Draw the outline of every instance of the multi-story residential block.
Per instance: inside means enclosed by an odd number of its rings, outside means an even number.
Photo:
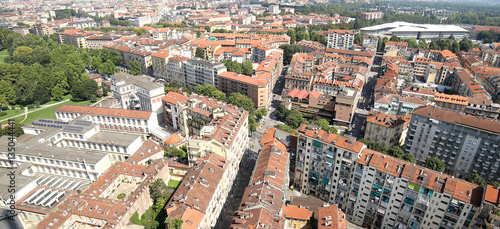
[[[360,154],[353,167],[354,175],[350,186],[346,214],[349,221],[366,228],[470,228],[475,225],[480,206],[483,190],[479,186],[442,173],[438,172],[365,148]]]
[[[227,71],[227,70],[223,63],[219,62],[211,61],[207,61],[200,58],[195,57],[195,58],[185,61],[184,68],[186,76],[186,85],[190,86],[205,85],[205,84],[209,85],[213,85],[218,89],[218,75],[223,72]]]
[[[131,110],[117,109],[81,106],[73,105],[64,105],[54,110],[57,119],[66,122],[76,119],[83,115],[83,120],[99,124],[104,129],[108,129],[112,130],[142,133],[150,133],[159,127],[157,116],[154,112]]]
[[[399,145],[400,139],[405,127],[405,120],[402,118],[393,115],[377,113],[371,113],[367,116],[366,120],[365,139],[369,141],[377,143],[384,147],[390,148],[395,145]]]
[[[382,113],[386,113],[394,115],[399,115],[410,114],[415,108],[427,105],[431,103],[431,102],[420,97],[408,96],[401,96],[397,94],[387,94],[379,93],[375,95],[374,110]]]
[[[178,83],[182,86],[186,86],[186,74],[184,65],[189,58],[181,56],[175,56],[170,58],[169,57],[167,68],[167,82],[171,82],[174,81]]]
[[[86,47],[89,49],[102,49],[104,45],[119,39],[121,37],[119,36],[90,36],[85,38],[86,42]]]
[[[165,93],[164,85],[158,84],[153,82],[154,78],[145,75],[139,76],[134,76],[127,73],[118,73],[111,76],[111,90],[113,93],[113,97],[119,100],[123,109],[139,110],[146,111],[151,111],[161,116],[162,110],[161,98]]]
[[[487,62],[490,63],[491,63],[492,66],[495,67],[499,68],[500,66],[500,51],[483,51],[482,55],[482,59]]]
[[[46,24],[42,23],[36,23],[36,24],[32,26],[29,30],[29,32],[38,36],[42,37],[46,35],[48,36],[52,34],[54,34],[54,32],[53,28]]]
[[[405,144],[405,151],[414,155],[418,161],[424,161],[429,157],[434,157],[438,158],[444,162],[447,169],[454,171],[456,175],[461,175],[465,176],[473,173],[477,173],[487,180],[494,181],[498,181],[500,176],[500,160],[498,148],[498,144],[500,141],[500,124],[498,122],[448,111],[435,106],[425,106],[414,110],[412,114],[411,122]]]
[[[269,13],[274,14],[279,14],[280,12],[279,5],[270,5],[269,8]]]
[[[328,41],[327,46],[328,48],[339,49],[349,49],[354,43],[354,30],[340,30],[330,29],[328,33]]]
[[[355,141],[352,137],[348,138],[321,130],[319,126],[313,125],[302,125],[298,129],[299,133],[297,145],[297,155],[295,169],[294,186],[301,192],[305,194],[312,194],[329,203],[333,204],[337,204],[344,209],[349,200],[349,189],[353,172],[352,167],[358,155],[365,146],[360,142]]]
[[[371,20],[375,19],[379,19],[383,18],[384,13],[380,12],[366,12],[361,15],[363,19]]]
[[[221,156],[216,154],[210,154],[205,157],[198,160],[190,169],[166,206],[167,216],[171,218],[179,218],[184,222],[183,224],[191,228],[197,228],[201,229],[214,227],[225,202],[232,185],[232,181],[229,177],[231,170],[228,166],[228,160]]]
[[[156,52],[151,55],[153,64],[152,63],[153,72],[152,70],[154,78],[159,78],[164,80],[166,82],[171,82],[168,78],[168,68],[169,58],[171,58],[169,54],[161,52]]]
[[[165,121],[165,125],[175,131],[179,131],[181,127],[181,125],[183,125],[180,121],[179,115],[179,111],[177,109],[177,102],[182,101],[187,99],[187,96],[184,95],[179,93],[173,92],[172,91],[167,93],[163,98],[162,96],[163,108],[163,112]]]
[[[152,64],[153,64],[152,57],[152,52],[146,50],[140,47],[131,47],[112,43],[103,45],[104,48],[116,50],[121,56],[123,60],[122,65],[129,67],[131,62],[136,61],[140,63],[142,73],[145,74],[152,75],[153,71]]]
[[[129,224],[131,216],[136,212],[140,215],[144,214],[149,207],[154,203],[150,193],[149,185],[153,182],[161,178],[167,184],[169,180],[169,168],[165,160],[154,161],[151,165],[137,165],[118,162],[111,167],[87,189],[83,192],[78,194],[73,192],[73,194],[62,201],[55,210],[51,213],[35,227],[40,229],[51,228],[83,228],[88,227],[89,223],[96,227],[107,228],[122,228]],[[122,199],[117,198],[120,193],[127,195]]]
[[[292,58],[290,66],[287,73],[285,77],[285,86],[283,90],[282,95],[287,95],[292,89],[304,90],[308,91],[311,90],[311,83],[314,79],[313,73],[314,67],[314,57],[310,55],[302,53],[296,53]]]
[[[253,100],[255,108],[265,108],[269,105],[272,100],[272,89],[274,89],[270,86],[271,78],[271,74],[267,73],[258,73],[252,76],[248,76],[232,72],[222,72],[219,76],[219,90],[228,95],[232,93],[240,93],[248,97]]]
[[[389,41],[385,43],[384,56],[400,56],[404,57],[406,56],[406,52],[408,47],[408,43],[404,42],[401,42]]]
[[[345,213],[344,213],[334,204],[330,205],[326,203],[323,207],[319,207],[318,210],[318,229],[347,229],[347,223]]]

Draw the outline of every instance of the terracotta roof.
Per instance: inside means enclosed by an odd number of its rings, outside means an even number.
[[[375,124],[386,127],[393,128],[404,124],[405,120],[393,115],[381,113],[376,113],[370,112],[366,119],[367,122]]]
[[[89,114],[107,116],[122,117],[142,119],[150,119],[152,112],[146,111],[131,110],[119,109],[92,107],[73,105],[63,105],[53,111],[58,112],[64,112],[82,114]]]
[[[258,159],[252,179],[251,183],[254,184],[258,182],[265,182],[279,189],[283,189],[285,185],[285,179],[287,171],[288,155],[287,148],[282,142],[278,140],[273,137],[273,141],[267,141],[263,146]],[[266,130],[269,131],[274,131],[272,130]]]
[[[155,57],[165,59],[170,55],[165,53],[160,52],[156,52],[152,54],[152,57]]]
[[[171,104],[176,105],[178,101],[183,100],[187,98],[188,97],[182,94],[171,91],[166,94],[166,95],[161,98],[163,100],[161,101],[167,102]]]
[[[161,157],[163,157],[164,149],[159,145],[153,141],[148,139],[143,144],[135,153],[126,160],[127,163],[137,163],[143,160],[159,153],[163,154],[162,155]]]
[[[435,106],[425,106],[423,107],[415,108],[413,112],[413,116],[415,114],[431,118],[441,120],[446,122],[453,123],[478,129],[495,133],[500,135],[500,122],[491,120],[483,119],[476,117],[445,110]]]
[[[345,137],[331,133],[328,132],[320,129],[312,129],[308,128],[308,126],[302,123],[298,130],[301,133],[307,136],[318,140],[323,141],[353,152],[358,153],[360,152],[363,146],[363,143],[356,141],[352,141],[352,142]]]
[[[219,74],[219,77],[226,78],[235,81],[237,81],[257,86],[262,86],[267,84],[270,77],[266,77],[265,78],[263,74],[255,75],[256,76],[262,76],[260,77],[253,77],[233,72],[229,72],[227,71]]]
[[[450,95],[442,93],[435,93],[434,100],[434,101],[439,102],[449,103],[462,105],[467,106],[468,104],[468,99],[469,98],[458,95]]]
[[[345,218],[345,214],[339,209],[338,208],[336,204],[325,207],[319,207],[318,210],[318,229],[347,229],[347,222]],[[330,220],[327,220],[327,216],[328,218]]]
[[[486,189],[484,197],[484,200],[492,204],[497,205],[500,203],[499,195],[500,191],[495,187],[491,185],[486,185]]]
[[[164,139],[164,144],[167,145],[173,145],[179,142],[180,141],[182,141],[182,138],[178,135],[175,133],[173,133],[173,134],[169,136],[165,141]]]
[[[453,198],[478,206],[481,202],[483,191],[481,187],[463,180],[423,167],[411,163],[376,151],[365,148],[362,151],[357,163],[368,166],[373,166],[379,171],[398,177],[406,178],[413,183],[441,193],[447,193],[453,196]]]
[[[282,208],[282,216],[286,218],[296,219],[301,220],[305,220],[303,221],[310,220],[313,216],[314,212],[310,211],[309,211],[308,207],[297,206],[293,205],[283,205]]]

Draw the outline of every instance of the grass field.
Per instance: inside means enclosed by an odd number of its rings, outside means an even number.
[[[175,189],[176,188],[178,187],[181,182],[181,181],[170,180],[168,183],[168,187],[171,188]]]
[[[54,110],[61,106],[66,104],[71,105],[77,105],[88,106],[92,104],[90,101],[75,102],[73,101],[68,101],[59,105],[46,108],[35,111],[36,112],[29,113],[27,119],[21,124],[26,124],[31,122],[37,119],[38,118],[55,119],[56,118],[54,112]],[[15,122],[21,122],[24,118],[24,116],[20,116],[15,118]],[[8,121],[3,121],[2,124],[7,122]],[[5,116],[1,118],[3,119],[8,116]]]
[[[0,52],[0,63],[4,63],[5,56],[6,58],[9,54],[7,50],[5,49],[1,51]]]

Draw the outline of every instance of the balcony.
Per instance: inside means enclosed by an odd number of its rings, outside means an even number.
[[[357,177],[361,178],[362,176],[362,170],[355,170],[355,174],[353,174]]]

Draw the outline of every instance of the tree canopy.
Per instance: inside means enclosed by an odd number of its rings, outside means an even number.
[[[133,75],[140,75],[142,72],[141,64],[137,61],[134,61],[130,62],[130,73]]]
[[[427,158],[425,162],[427,168],[440,172],[444,171],[445,167],[445,165],[442,161],[437,158]]]

